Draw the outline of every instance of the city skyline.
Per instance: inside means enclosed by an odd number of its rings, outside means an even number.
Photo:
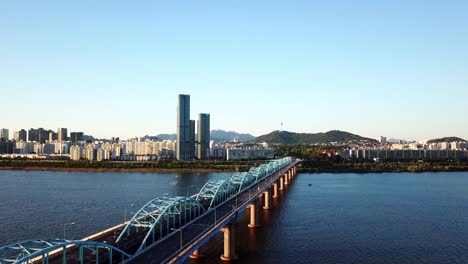
[[[212,113],[212,128],[251,134],[257,136],[281,129],[281,120],[285,131],[308,133],[324,132],[335,129],[377,139],[381,136],[411,140],[420,140],[450,136],[468,139],[468,123],[466,119],[468,90],[468,19],[465,14],[468,3],[456,0],[450,4],[435,1],[334,3],[307,1],[284,4],[275,2],[203,3],[184,3],[185,10],[176,3],[142,3],[138,5],[101,1],[97,3],[39,2],[32,1],[27,4],[16,2],[2,3],[4,15],[0,17],[0,35],[5,41],[0,42],[0,89],[6,111],[0,118],[0,127],[9,129],[11,139],[15,131],[32,128],[66,128],[70,131],[83,131],[98,138],[119,137],[123,138],[164,133],[176,133],[174,96],[189,93],[197,104],[192,107],[192,113]]]

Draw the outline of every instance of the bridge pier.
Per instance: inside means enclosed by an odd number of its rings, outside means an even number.
[[[234,224],[230,223],[220,230],[224,233],[224,254],[219,258],[224,261],[229,261],[237,259],[237,257],[235,253],[235,235],[234,237],[235,231]]]
[[[259,227],[260,225],[260,215],[258,201],[256,201],[248,206],[248,207],[250,210],[250,222],[248,225],[248,227],[254,228],[255,227]]]
[[[278,183],[274,183],[273,186],[273,198],[275,198],[279,197],[278,194]]]
[[[202,255],[199,251],[199,249],[195,250],[190,256],[189,255],[190,259],[199,259],[204,257],[204,255]]]
[[[270,190],[266,190],[263,194],[264,194],[264,205],[263,209],[268,210],[272,208],[271,205],[271,201]]]
[[[284,177],[282,176],[279,178],[280,186],[279,190],[283,190],[284,188]]]
[[[284,176],[285,182],[284,183],[285,185],[289,185],[289,173],[286,173]]]

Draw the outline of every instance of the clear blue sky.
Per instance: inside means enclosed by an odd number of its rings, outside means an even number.
[[[338,129],[376,138],[381,135],[398,138],[421,139],[454,135],[468,138],[468,1],[344,1],[34,1],[3,1],[0,5],[0,79],[1,103],[0,126],[16,130],[21,128],[40,127],[50,128],[65,127],[101,137],[119,136],[123,138],[151,134],[175,132],[177,93],[191,93],[192,119],[200,112],[211,113],[212,128],[252,133],[258,135],[279,129],[282,120],[285,130],[300,132],[319,132]]]

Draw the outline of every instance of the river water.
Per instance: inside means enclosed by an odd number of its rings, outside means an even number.
[[[254,229],[247,228],[247,216],[240,217],[236,224],[238,263],[468,263],[468,173],[439,173],[403,174],[384,173],[380,174],[300,174],[282,195],[273,201],[274,209],[262,212],[262,226]],[[127,210],[127,218],[154,197],[166,194],[173,195],[194,194],[208,179],[224,179],[230,177],[230,173],[125,173],[0,171],[0,245],[30,239],[63,237],[64,223],[76,223],[65,226],[67,239],[77,239],[122,222]],[[219,256],[222,252],[222,233],[200,250],[208,257],[196,263],[219,263]]]

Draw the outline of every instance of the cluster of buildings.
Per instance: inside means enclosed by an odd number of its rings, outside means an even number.
[[[82,159],[102,161],[105,160],[132,161],[143,161],[163,159],[171,159],[175,150],[175,141],[159,141],[147,140],[133,139],[128,141],[116,142],[107,142],[97,141],[92,143],[76,144],[70,147],[70,160],[78,160]]]
[[[355,148],[343,150],[341,156],[346,159],[384,160],[436,160],[459,159],[468,159],[468,142],[464,141],[442,142],[432,142],[428,141],[412,142],[405,142],[400,140],[394,143],[389,143],[385,137],[381,137],[380,145],[367,148]]]
[[[84,132],[72,132],[70,139],[68,136],[67,128],[60,128],[55,131],[42,128],[36,129],[32,128],[27,131],[23,129],[13,132],[13,138],[10,138],[10,134],[8,129],[4,128],[0,130],[0,154],[33,155],[31,156],[44,155],[67,155],[69,152],[69,146],[75,142],[83,141]]]
[[[196,159],[200,160],[213,159],[238,160],[271,159],[275,156],[274,150],[265,145],[223,142],[215,144],[210,137],[210,114],[200,113],[197,121],[190,119],[190,95],[179,95],[177,113],[177,132],[176,141],[164,140],[165,141],[138,138],[121,141],[116,137],[111,140],[97,141],[88,138],[81,132],[72,132],[68,135],[68,128],[59,128],[55,131],[41,128],[28,130],[22,129],[14,133],[13,140],[9,136],[9,129],[0,129],[0,157],[9,158],[25,157],[30,158],[48,158],[56,156],[79,160],[83,159],[100,161],[105,160],[134,161],[143,161],[175,158],[179,160],[187,161]]]
[[[0,140],[0,156],[8,158],[26,157],[27,158],[40,158],[63,157],[75,160],[85,159],[92,160],[145,160],[168,159],[174,156],[176,146],[175,141],[160,141],[137,139],[132,139],[125,141],[120,141],[118,138],[107,141],[102,141],[84,140],[84,132],[72,132],[68,138],[66,128],[58,128],[57,139],[52,138],[42,141],[37,139],[34,135],[40,135],[44,130],[35,130],[41,133],[35,134],[34,132],[30,133],[31,137],[10,140],[8,136],[8,130],[4,129],[0,130],[2,136]],[[14,133],[22,137],[24,129]]]

